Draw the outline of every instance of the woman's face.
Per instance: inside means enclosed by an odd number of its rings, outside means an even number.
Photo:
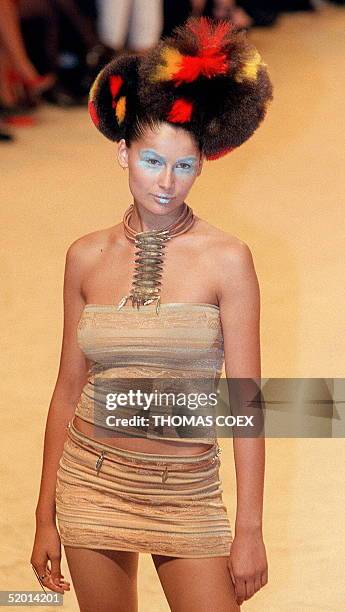
[[[133,141],[130,147],[126,146],[125,140],[121,140],[118,146],[118,157],[120,165],[129,169],[129,186],[136,204],[140,205],[150,212],[157,214],[166,214],[181,206],[197,177],[201,172],[203,160],[202,155],[190,134],[181,128],[176,128],[166,123],[162,123],[157,133],[147,128],[144,136],[139,140]]]

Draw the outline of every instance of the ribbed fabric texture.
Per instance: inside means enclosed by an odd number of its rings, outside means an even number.
[[[133,387],[133,379],[141,379],[137,385],[145,392],[171,392],[189,394],[216,391],[224,360],[223,340],[219,308],[213,304],[163,303],[157,316],[155,305],[141,306],[138,311],[130,304],[118,311],[116,305],[86,304],[78,325],[78,344],[92,364],[89,371],[88,380],[82,391],[75,413],[80,418],[101,427],[106,427],[105,421],[110,412],[106,409],[106,393],[112,391],[123,392]],[[149,429],[113,427],[110,432],[131,434],[140,437],[180,440],[186,442],[213,444],[216,439],[215,428],[200,426],[200,438],[194,430],[191,437],[178,433],[172,428],[155,428],[151,422]],[[116,416],[127,418],[133,416],[133,407],[116,407]],[[155,414],[171,414],[172,406],[162,407]],[[193,414],[187,407],[185,414]],[[196,414],[202,414],[199,407]],[[150,416],[148,410],[144,416]]]
[[[229,556],[232,539],[232,533],[222,495],[221,482],[219,478],[219,447],[217,443],[199,455],[159,455],[123,450],[93,440],[75,428],[72,421],[69,428],[58,470],[56,488],[56,512],[62,544],[77,547],[121,550],[181,557],[204,557]]]

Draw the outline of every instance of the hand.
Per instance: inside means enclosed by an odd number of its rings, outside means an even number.
[[[71,590],[69,582],[65,581],[60,569],[61,557],[61,543],[59,534],[55,524],[43,525],[37,526],[32,554],[30,560],[30,562],[37,572],[40,577],[45,576],[44,578],[40,578],[44,586],[58,593],[63,593],[67,590]],[[50,561],[51,567],[46,564]]]
[[[231,577],[235,590],[237,604],[241,605],[243,601],[249,599],[268,582],[268,568],[265,548],[261,531],[249,531],[243,534],[236,535],[231,545],[228,566]]]

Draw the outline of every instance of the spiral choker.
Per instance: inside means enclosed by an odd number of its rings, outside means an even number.
[[[195,218],[192,209],[184,202],[180,216],[171,224],[161,230],[157,230],[137,232],[130,227],[130,221],[134,208],[133,204],[126,210],[123,218],[123,222],[125,235],[131,242],[135,242],[136,247],[135,258],[135,269],[130,294],[122,298],[118,305],[118,311],[131,299],[132,307],[139,309],[141,305],[148,305],[152,303],[156,303],[156,312],[158,315],[161,302],[161,282],[166,244],[167,241],[189,230],[195,222]]]

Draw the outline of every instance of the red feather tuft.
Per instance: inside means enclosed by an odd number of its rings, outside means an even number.
[[[193,104],[185,99],[180,98],[175,101],[172,106],[167,118],[170,122],[179,123],[184,123],[190,121],[192,115],[193,109]]]
[[[202,17],[197,20],[192,20],[185,25],[193,32],[197,40],[201,54],[204,50],[212,48],[215,51],[220,51],[222,48],[224,43],[224,39],[228,34],[232,32],[233,24],[230,20],[224,20],[216,23],[206,17]]]
[[[123,78],[119,75],[111,75],[109,78],[109,84],[111,93],[113,98],[117,95],[121,87],[124,82]]]
[[[201,56],[183,56],[181,68],[172,76],[176,86],[177,86],[184,82],[192,82],[198,78],[202,74],[209,78],[222,74],[226,74],[229,66],[225,54],[216,54],[205,49],[205,53]]]
[[[98,127],[100,122],[99,119],[95,106],[93,101],[90,101],[88,105],[88,108],[90,116],[92,120],[96,127]]]
[[[205,17],[195,20],[193,19],[186,25],[193,33],[197,41],[199,51],[196,56],[186,55],[182,55],[182,65],[171,77],[177,87],[184,82],[192,82],[202,75],[211,78],[215,76],[226,74],[230,67],[230,60],[224,52],[223,48],[226,43],[225,38],[232,30],[233,24],[228,20],[215,23]]]

